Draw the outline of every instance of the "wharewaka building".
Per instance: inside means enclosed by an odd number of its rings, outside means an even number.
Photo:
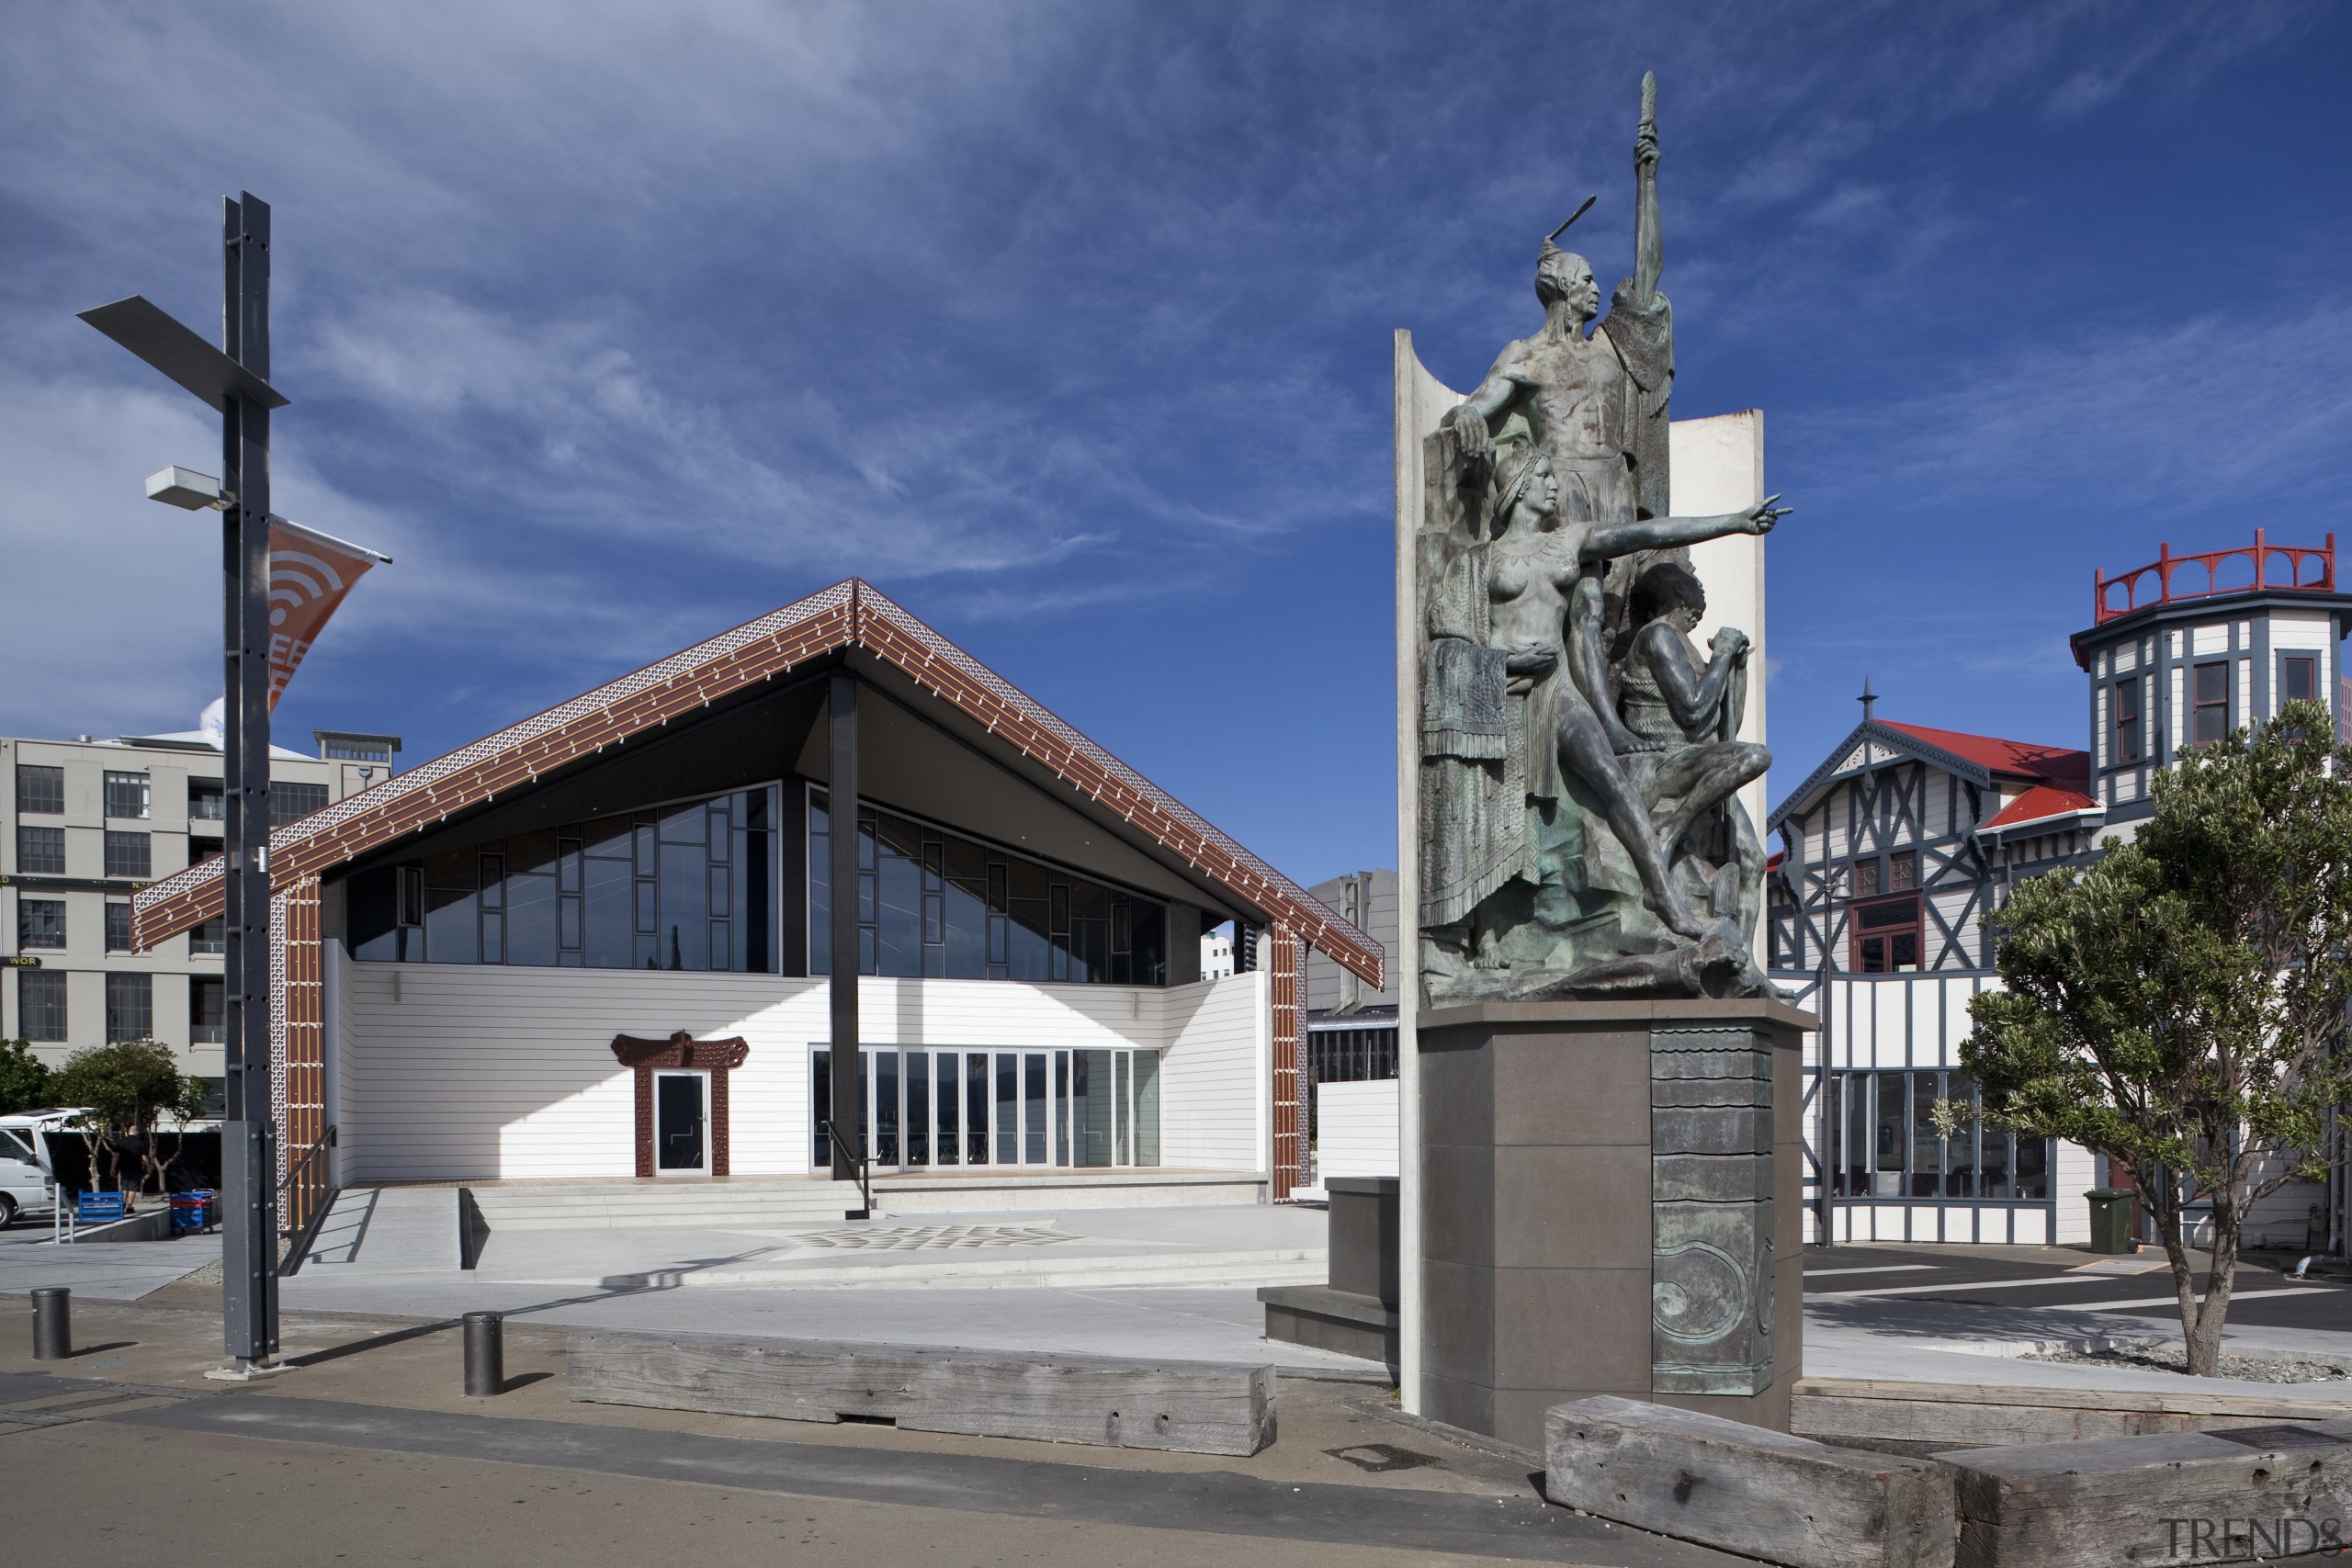
[[[282,828],[272,837],[281,1150],[290,1159],[334,1130],[337,1183],[823,1176],[833,1168],[833,987],[854,987],[868,1150],[875,1172],[1012,1185],[1102,1181],[1132,1201],[1283,1197],[1299,1180],[1300,974],[1310,944],[1377,987],[1385,956],[1370,939],[1229,838],[869,586],[851,580],[808,596]],[[138,940],[156,943],[218,913],[219,870],[198,865],[140,897]],[[856,832],[855,952],[832,942],[832,835]],[[1203,979],[1200,935],[1230,920],[1253,938],[1245,972]],[[854,817],[833,788],[854,778]]]

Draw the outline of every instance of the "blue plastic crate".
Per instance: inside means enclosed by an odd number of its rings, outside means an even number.
[[[76,1223],[80,1224],[106,1224],[122,1220],[126,1215],[126,1194],[117,1192],[84,1192],[76,1196]]]

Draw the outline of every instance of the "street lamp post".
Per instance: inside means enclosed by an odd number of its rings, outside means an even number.
[[[278,1348],[277,1279],[270,964],[268,626],[270,478],[268,461],[270,412],[288,401],[269,385],[270,209],[249,193],[223,202],[223,349],[219,349],[140,296],[80,313],[85,320],[221,413],[223,475],[217,504],[223,513],[224,762],[225,817],[222,863],[226,1021],[223,1185],[224,1347],[240,1373],[266,1365]]]

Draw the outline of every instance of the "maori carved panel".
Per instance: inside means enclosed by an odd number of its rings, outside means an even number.
[[[1749,1395],[1764,1391],[1771,1382],[1772,1063],[1769,1038],[1751,1030],[1658,1030],[1652,1033],[1653,1393]]]
[[[749,1043],[739,1037],[707,1041],[696,1041],[688,1031],[678,1031],[663,1041],[616,1034],[610,1046],[619,1063],[635,1070],[634,1109],[635,1168],[639,1178],[651,1178],[655,1173],[653,1077],[656,1069],[698,1069],[710,1071],[709,1174],[717,1178],[729,1175],[729,1075],[748,1057]]]

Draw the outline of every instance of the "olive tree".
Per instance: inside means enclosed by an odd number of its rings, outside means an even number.
[[[141,1179],[153,1160],[153,1134],[161,1118],[175,1114],[180,1128],[202,1102],[202,1082],[181,1075],[170,1046],[149,1039],[88,1048],[74,1053],[54,1077],[53,1088],[64,1102],[85,1108],[67,1126],[81,1134],[90,1154],[89,1184],[97,1190],[99,1153],[107,1156],[108,1174],[119,1190],[122,1186],[120,1164],[122,1153],[136,1149]]]
[[[2323,1179],[2335,1153],[2325,1147],[2326,1113],[2352,1090],[2352,1060],[2341,1048],[2352,991],[2352,749],[2337,743],[2324,705],[2291,703],[2274,722],[2180,754],[2154,782],[2152,812],[2129,842],[2109,836],[2100,860],[2026,881],[1992,918],[2002,988],[1974,997],[1962,1061],[1979,1080],[1986,1118],[2034,1134],[2074,1141],[2129,1171],[2160,1233],[2178,1298],[2190,1373],[2214,1373],[2245,1222],[2256,1202],[2294,1179]],[[2211,1204],[2211,1268],[2199,1300],[2185,1214],[2197,1203]]]

